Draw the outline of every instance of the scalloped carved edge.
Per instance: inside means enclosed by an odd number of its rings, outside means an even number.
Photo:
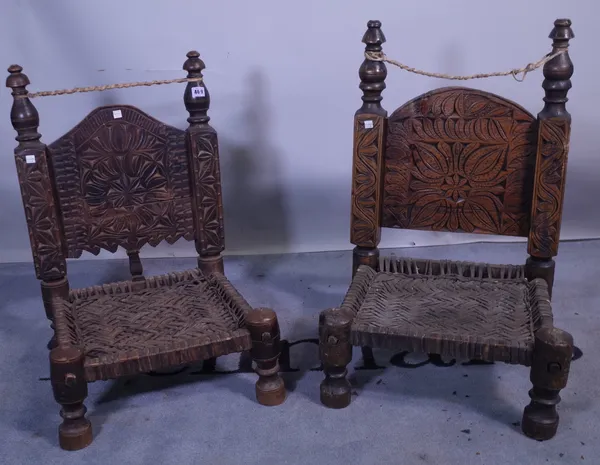
[[[361,114],[355,116],[354,127],[354,143],[351,218],[351,242],[355,245],[363,247],[376,247],[380,240],[380,230],[382,187],[383,178],[382,174],[383,156],[386,121],[384,116],[372,114]],[[372,128],[365,127],[365,122],[371,121]]]
[[[569,147],[570,129],[570,121],[563,119],[544,119],[539,121],[538,138],[538,146],[532,208],[532,221],[528,246],[528,253],[533,256],[543,258],[555,257],[558,252],[566,176],[566,170]]]

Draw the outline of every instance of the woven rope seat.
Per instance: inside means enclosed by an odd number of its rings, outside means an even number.
[[[243,327],[245,315],[251,308],[222,274],[214,274],[204,277],[198,269],[147,278],[143,281],[128,281],[70,291],[69,301],[64,301],[56,307],[55,322],[58,340],[82,348],[85,356],[84,367],[87,381],[113,378],[201,360],[250,349],[252,345],[249,331]]]
[[[405,350],[489,361],[499,361],[530,366],[534,344],[534,331],[542,325],[552,323],[552,317],[546,282],[540,279],[528,282],[523,276],[523,267],[456,262],[430,261],[392,258],[383,261],[378,272],[367,266],[360,266],[340,310],[352,314],[351,341],[353,345]]]

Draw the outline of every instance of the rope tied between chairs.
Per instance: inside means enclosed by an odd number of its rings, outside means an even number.
[[[442,73],[427,72],[404,64],[396,60],[387,57],[385,53],[381,52],[365,51],[365,58],[372,61],[386,62],[406,71],[412,73],[430,77],[453,80],[466,80],[505,76],[511,75],[517,82],[523,82],[527,74],[541,67],[546,63],[554,58],[568,51],[564,49],[546,55],[538,61],[527,64],[526,66],[505,71],[486,73],[480,73],[469,75],[453,75]],[[82,87],[49,91],[43,91],[19,95],[15,95],[15,98],[32,98],[73,94],[135,87],[161,85],[175,83],[202,82],[203,77],[194,77],[192,78],[183,78],[112,84],[96,86]],[[518,77],[522,74],[521,78]]]
[[[175,83],[198,82],[202,82],[203,78],[201,77],[195,77],[191,78],[181,78],[161,80],[146,81],[103,85],[86,87],[77,87],[69,89],[56,90],[52,91],[43,91],[21,95],[15,95],[15,98],[34,98],[39,97],[63,95],[99,91],[104,91],[114,89],[130,88],[135,87],[161,85]]]
[[[464,80],[479,79],[493,77],[507,76],[511,75],[517,82],[523,82],[527,74],[541,67],[546,63],[556,57],[566,52],[566,48],[546,55],[538,61],[528,64],[521,68],[517,68],[506,71],[502,71],[487,73],[480,73],[469,75],[452,75],[441,73],[427,72],[404,64],[399,61],[388,58],[386,54],[382,52],[365,51],[365,58],[372,61],[377,61],[389,63],[402,69],[408,72],[425,76],[444,79],[455,80]],[[522,74],[521,78],[518,77]]]

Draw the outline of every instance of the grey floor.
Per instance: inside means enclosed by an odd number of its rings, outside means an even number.
[[[354,370],[361,366],[360,351],[355,351],[351,368],[354,396],[351,406],[338,412],[320,406],[317,390],[323,374],[318,371],[317,346],[309,341],[290,346],[290,363],[284,375],[290,393],[284,405],[268,408],[259,406],[253,399],[255,375],[242,370],[229,374],[202,374],[197,366],[176,374],[91,383],[87,404],[94,431],[94,443],[82,452],[62,452],[57,445],[58,406],[53,401],[48,376],[46,343],[51,334],[43,313],[38,286],[29,264],[0,265],[0,464],[69,464],[147,464],[268,464],[342,463],[460,464],[555,463],[559,464],[600,463],[598,358],[593,353],[600,327],[600,287],[595,276],[600,258],[600,242],[561,243],[553,304],[557,325],[571,332],[584,355],[572,364],[569,387],[562,392],[561,423],[556,439],[540,444],[521,435],[519,423],[530,385],[527,368],[503,365],[465,365],[459,362],[449,367],[436,367],[419,354],[403,358],[388,352],[375,352],[382,369]],[[253,306],[271,306],[279,312],[283,337],[291,342],[315,338],[318,311],[339,304],[349,284],[351,252],[320,253],[226,258],[226,274]],[[397,255],[487,261],[498,263],[523,263],[525,256],[524,244],[473,244],[458,246],[397,250]],[[69,265],[71,285],[75,288],[127,277],[128,266],[123,261],[79,261]],[[147,275],[195,266],[193,259],[145,260]],[[218,371],[236,371],[240,357],[229,356],[218,360]]]

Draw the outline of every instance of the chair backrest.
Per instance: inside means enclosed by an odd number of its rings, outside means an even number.
[[[401,106],[388,117],[381,103],[387,72],[385,63],[365,58],[359,72],[363,104],[355,114],[352,196],[351,242],[358,247],[365,258],[362,264],[372,264],[375,254],[371,252],[379,244],[381,227],[492,234],[527,237],[529,255],[545,260],[557,254],[560,229],[571,118],[565,107],[573,66],[568,54],[569,39],[574,37],[568,20],[557,20],[550,36],[553,40],[553,52],[561,52],[544,65],[545,106],[536,118],[521,106],[491,93],[463,87],[445,87],[422,95]],[[385,39],[379,21],[370,21],[363,39],[367,52],[381,52]]]
[[[38,113],[28,97],[26,87],[30,82],[20,66],[12,65],[6,85],[12,88],[14,100],[11,115],[19,144],[14,152],[37,275],[45,281],[58,279],[66,274],[66,258],[77,258],[85,251],[97,254],[103,249],[113,252],[122,246],[132,258],[132,273],[141,275],[141,267],[135,271],[139,248],[147,244],[155,246],[164,241],[172,243],[181,238],[195,240],[200,259],[218,257],[224,247],[222,207],[217,134],[208,123],[209,95],[203,81],[188,82],[184,94],[185,106],[190,115],[188,129],[181,130],[162,123],[133,106],[113,105],[96,108],[76,126],[53,143],[47,146],[40,141]],[[188,78],[201,78],[204,65],[197,52],[189,52],[183,67],[188,73]]]

